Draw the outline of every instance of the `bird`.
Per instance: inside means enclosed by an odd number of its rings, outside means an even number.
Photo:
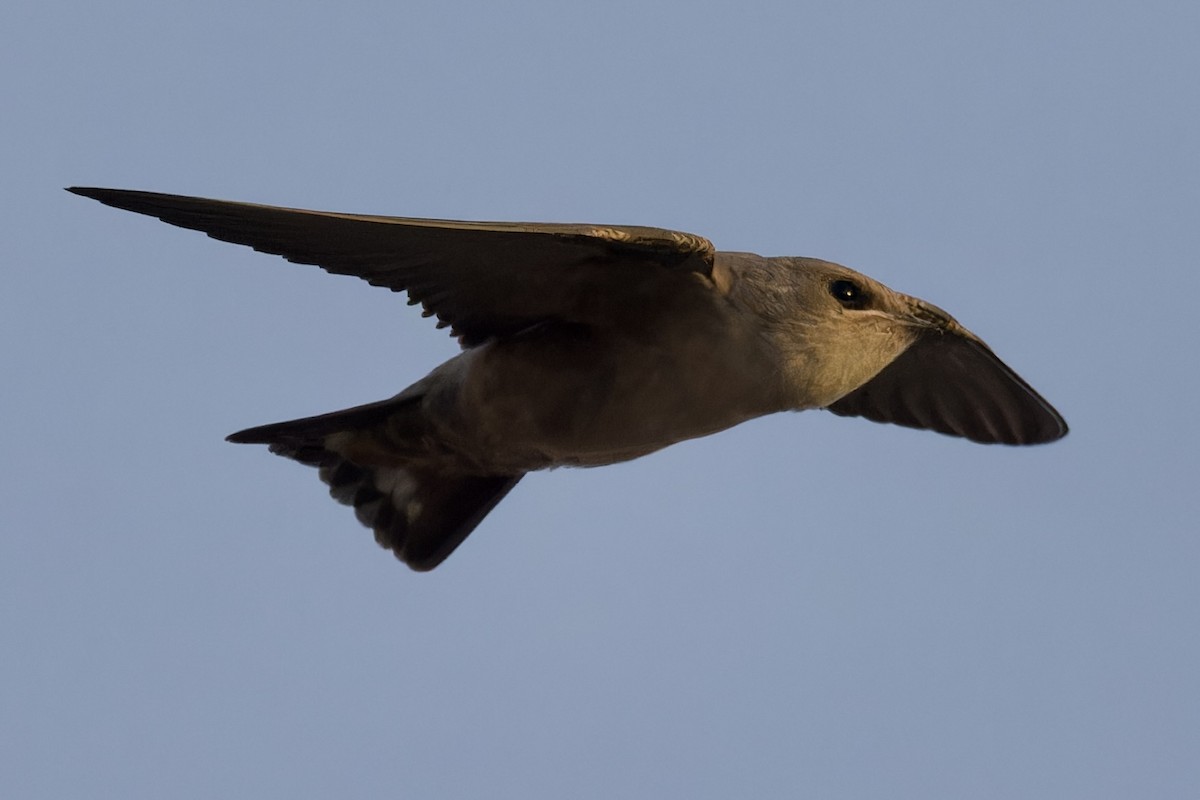
[[[772,257],[718,250],[703,236],[653,227],[554,223],[476,222],[325,212],[131,190],[70,186],[67,191],[220,239],[407,294],[407,301],[457,337],[462,351],[389,399],[320,415],[248,428],[226,437],[230,442],[264,444],[274,453],[315,468],[335,500],[351,507],[379,544],[416,572],[437,568],[528,472],[558,467],[590,467],[623,462],[772,413],[816,409],[965,438],[973,442],[1028,445],[1060,440],[1069,430],[1063,417],[980,339],[943,310],[836,263],[808,257]]]

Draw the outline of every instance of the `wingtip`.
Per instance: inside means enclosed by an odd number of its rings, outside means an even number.
[[[1053,431],[1047,436],[1034,443],[1042,444],[1045,443],[1050,443],[1061,440],[1067,436],[1070,431],[1069,426],[1060,414],[1055,413],[1057,425],[1057,429]]]
[[[225,437],[226,442],[238,444],[254,444],[265,443],[253,436],[254,429],[247,429],[230,434]]]
[[[71,186],[64,189],[73,194],[104,202],[109,202],[106,198],[110,198],[121,193],[122,190],[118,190],[95,187]]]
[[[1042,412],[1042,418],[1036,425],[1036,431],[1030,436],[1021,440],[1017,444],[1039,445],[1052,443],[1060,440],[1069,434],[1069,427],[1065,419],[1060,412],[1027,384],[1022,381],[1023,385],[1040,408]]]

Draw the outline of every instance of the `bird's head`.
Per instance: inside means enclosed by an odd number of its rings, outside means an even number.
[[[935,306],[892,290],[877,281],[841,265],[812,258],[784,257],[764,259],[753,268],[740,270],[736,300],[763,321],[763,331],[779,351],[784,382],[795,408],[824,407],[864,384],[907,349],[921,332],[931,328],[964,331],[955,320]]]

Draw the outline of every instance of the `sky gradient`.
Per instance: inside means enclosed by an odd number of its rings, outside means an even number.
[[[0,787],[6,797],[844,798],[1193,797],[1200,789],[1200,628],[1196,298],[1200,292],[1200,6],[1188,3],[437,3],[87,4],[19,1],[0,32],[5,230],[0,292],[0,410],[8,424],[0,519]],[[775,415],[617,467],[530,475],[438,570],[420,576],[399,564],[325,491],[312,470],[222,438],[244,427],[351,406],[392,395],[456,352],[455,342],[391,293],[67,195],[66,185],[116,186],[338,211],[432,217],[657,225],[706,235],[721,249],[833,259],[949,310],[1065,414],[1072,434],[1045,448],[990,447],[821,412]]]

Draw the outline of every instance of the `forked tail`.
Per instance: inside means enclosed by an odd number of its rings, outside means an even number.
[[[325,415],[277,423],[241,431],[228,437],[231,442],[268,444],[270,451],[316,468],[334,500],[353,507],[360,522],[374,531],[376,541],[413,569],[426,572],[440,564],[519,481],[523,475],[479,475],[449,474],[420,467],[416,461],[406,464],[402,455],[388,458],[386,464],[358,463],[329,446],[331,435],[349,432],[357,436],[371,436],[371,428],[394,427],[398,417],[419,415],[419,397],[401,395],[396,398]]]

